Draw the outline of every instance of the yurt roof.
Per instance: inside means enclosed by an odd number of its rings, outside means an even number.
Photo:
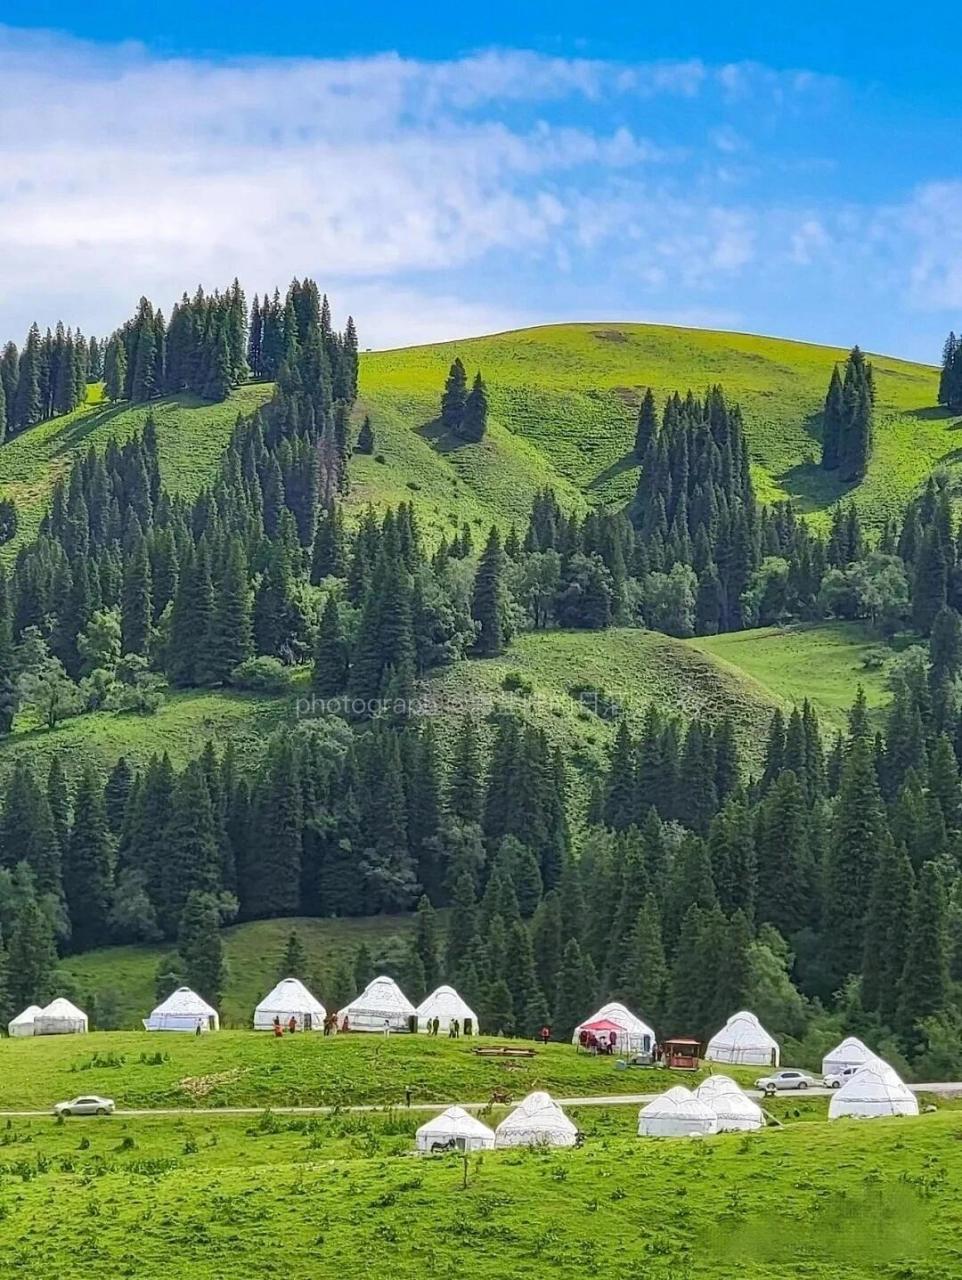
[[[695,1091],[697,1097],[709,1098],[714,1095],[734,1091],[741,1091],[737,1083],[729,1076],[722,1074],[712,1074],[703,1079]]]
[[[477,1023],[476,1016],[468,1004],[454,988],[448,985],[441,985],[428,995],[417,1007],[416,1011],[419,1017],[427,1017],[436,1015],[461,1019],[468,1018]]]
[[[323,1017],[327,1014],[324,1006],[299,979],[290,977],[282,980],[259,1002],[257,1009],[289,1009],[312,1013]]]
[[[648,1035],[654,1042],[655,1034],[652,1028],[625,1006],[618,1002],[609,1002],[603,1006],[576,1028],[578,1032],[584,1027],[602,1020],[607,1020],[613,1022],[620,1028],[634,1035],[643,1036]]]
[[[360,995],[348,1004],[344,1009],[349,1013],[353,1009],[387,1013],[392,1012],[408,1015],[416,1014],[416,1010],[395,981],[386,975],[380,975],[371,981]]]
[[[186,986],[182,986],[173,992],[153,1010],[152,1015],[164,1014],[181,1015],[216,1016],[216,1011],[196,993]]]
[[[78,1018],[85,1019],[87,1015],[70,1001],[63,997],[58,997],[42,1008],[36,1016],[67,1018]]]
[[[417,1135],[450,1134],[477,1137],[493,1138],[493,1131],[475,1116],[458,1106],[452,1106],[419,1127],[417,1131]]]
[[[709,1046],[729,1044],[744,1048],[751,1047],[777,1048],[777,1042],[761,1025],[756,1015],[748,1011],[740,1011],[729,1018],[724,1027],[709,1041]]]
[[[576,1126],[565,1114],[560,1105],[554,1101],[546,1091],[535,1091],[527,1096],[501,1124],[498,1128],[525,1127],[537,1128],[542,1127],[547,1129],[562,1127],[573,1133],[577,1132]]]
[[[11,1024],[23,1024],[34,1021],[37,1015],[39,1015],[42,1011],[41,1007],[37,1005],[29,1005],[11,1020]]]
[[[854,1108],[860,1105],[910,1104],[917,1111],[917,1100],[914,1094],[901,1080],[894,1070],[885,1063],[868,1065],[857,1072],[835,1093],[830,1103],[830,1115],[836,1112],[844,1112],[850,1106]]]
[[[702,1098],[703,1102],[711,1108],[719,1119],[744,1118],[750,1118],[763,1122],[764,1118],[762,1110],[755,1101],[738,1088],[722,1092],[718,1092]]]
[[[851,1036],[845,1038],[828,1053],[824,1056],[822,1061],[823,1071],[834,1063],[841,1065],[852,1065],[862,1062],[868,1063],[875,1059],[876,1055],[857,1037]]]

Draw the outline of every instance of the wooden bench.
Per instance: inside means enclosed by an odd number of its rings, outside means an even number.
[[[527,1049],[504,1047],[479,1047],[474,1047],[473,1051],[476,1055],[488,1058],[533,1058],[537,1056],[536,1051],[532,1049]]]

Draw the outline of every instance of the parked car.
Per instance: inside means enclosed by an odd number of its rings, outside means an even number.
[[[115,1103],[112,1099],[91,1095],[83,1095],[71,1100],[55,1104],[53,1110],[56,1115],[61,1116],[104,1115],[112,1114],[115,1109]]]
[[[833,1089],[839,1088],[855,1075],[859,1071],[863,1069],[864,1064],[860,1065],[849,1065],[835,1069],[834,1071],[824,1074],[822,1082],[823,1086]]]
[[[801,1090],[817,1086],[818,1082],[815,1078],[804,1072],[796,1070],[783,1070],[757,1080],[754,1086],[768,1095],[773,1095],[777,1092],[789,1090]]]

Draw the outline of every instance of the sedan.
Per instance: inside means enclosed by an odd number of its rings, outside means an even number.
[[[838,1089],[862,1069],[864,1064],[860,1065],[850,1065],[836,1069],[836,1070],[825,1075],[822,1082],[824,1086],[833,1089]]]
[[[795,1070],[784,1070],[756,1080],[755,1087],[761,1090],[767,1095],[772,1095],[779,1091],[794,1090],[802,1090],[818,1085],[816,1079],[806,1073]]]
[[[116,1105],[112,1099],[92,1095],[78,1096],[72,1100],[58,1103],[53,1107],[54,1114],[58,1116],[107,1115],[113,1113]]]

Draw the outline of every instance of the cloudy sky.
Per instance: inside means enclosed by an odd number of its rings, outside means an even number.
[[[784,29],[759,6],[685,6],[685,16],[576,33],[565,3],[485,7],[483,21],[424,5],[330,4],[165,4],[160,18],[148,6],[92,0],[82,6],[6,0],[0,32],[0,341],[58,319],[101,334],[120,322],[143,292],[166,308],[186,288],[224,284],[237,274],[250,295],[301,274],[314,274],[341,312],[354,311],[364,346],[389,346],[559,320],[649,320],[766,332],[935,360],[948,327],[962,328],[962,79],[955,62],[962,31],[949,5],[927,15],[925,0],[896,32],[877,3],[870,28],[855,10],[828,24],[816,4],[804,33]]]

